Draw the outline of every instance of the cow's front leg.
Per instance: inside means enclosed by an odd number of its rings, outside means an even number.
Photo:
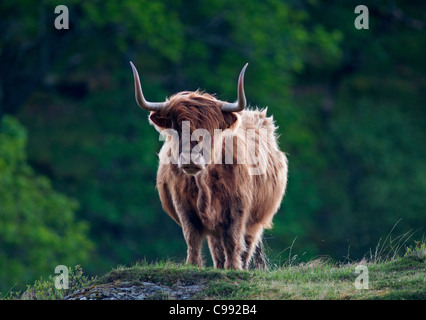
[[[189,222],[185,221],[182,225],[183,232],[185,240],[187,244],[187,259],[185,263],[195,265],[200,267],[203,266],[203,261],[202,257],[201,252],[203,237],[202,233]]]

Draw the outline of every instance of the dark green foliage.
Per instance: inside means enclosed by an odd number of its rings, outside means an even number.
[[[78,208],[77,202],[60,193],[53,190],[50,181],[45,177],[36,174],[26,162],[26,132],[16,119],[10,116],[4,116],[0,123],[0,262],[0,287],[3,293],[16,285],[15,290],[37,277],[52,273],[57,265],[66,264],[86,263],[93,245],[87,236],[88,230],[88,223],[81,221],[75,222],[75,212]]]
[[[33,285],[27,285],[27,288],[23,294],[12,294],[7,298],[11,299],[34,300],[60,300],[72,293],[88,286],[96,280],[94,278],[90,279],[83,274],[83,269],[78,265],[73,268],[68,267],[69,274],[68,275],[68,289],[60,289],[56,288],[55,283],[55,277],[49,276],[47,280],[36,280]]]

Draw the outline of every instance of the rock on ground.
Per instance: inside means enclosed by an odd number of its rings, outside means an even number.
[[[187,300],[192,298],[197,293],[203,289],[203,286],[199,285],[182,285],[176,284],[172,286],[161,285],[149,282],[143,282],[136,285],[130,282],[125,282],[117,281],[112,283],[90,286],[84,289],[78,290],[63,298],[66,300],[159,300],[166,299]]]

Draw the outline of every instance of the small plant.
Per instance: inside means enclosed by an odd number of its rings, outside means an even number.
[[[414,247],[407,247],[406,250],[405,257],[410,257],[420,261],[425,261],[426,263],[426,242],[422,241],[424,242],[416,241],[415,239],[414,243]]]
[[[380,239],[376,247],[374,253],[370,248],[370,255],[369,260],[378,263],[396,259],[400,254],[401,249],[403,249],[405,245],[414,234],[415,232],[410,230],[403,234],[398,236],[393,236],[393,232],[396,227],[402,219],[399,219],[395,224],[390,231],[384,240]]]
[[[57,289],[55,286],[55,276],[49,276],[48,280],[36,280],[33,285],[28,285],[26,290],[20,298],[24,300],[62,300],[66,296],[78,290],[91,284],[94,279],[90,279],[83,275],[83,270],[79,264],[73,268],[69,268],[69,278],[68,289]]]

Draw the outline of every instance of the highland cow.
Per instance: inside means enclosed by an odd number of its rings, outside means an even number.
[[[137,70],[131,62],[135,84],[135,96],[138,104],[143,110],[150,111],[149,121],[162,135],[165,142],[159,154],[160,163],[158,168],[156,184],[163,208],[170,217],[182,227],[184,237],[187,244],[187,263],[203,266],[201,251],[203,241],[206,236],[215,268],[238,269],[248,269],[252,257],[256,268],[265,268],[266,264],[263,253],[262,236],[264,229],[272,228],[272,220],[280,205],[285,192],[287,181],[287,160],[285,154],[279,150],[277,143],[276,130],[272,117],[266,117],[266,110],[246,110],[246,98],[244,90],[244,75],[247,65],[242,69],[238,81],[238,100],[233,103],[221,101],[209,94],[198,91],[177,93],[164,102],[149,102],[144,98]]]

